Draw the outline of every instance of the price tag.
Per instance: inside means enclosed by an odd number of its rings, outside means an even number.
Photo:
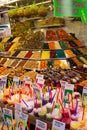
[[[52,130],[65,130],[65,123],[59,122],[61,121],[53,120],[52,126]]]
[[[72,84],[68,84],[68,82],[65,86],[64,94],[64,98],[67,103],[68,99],[68,95],[73,93],[74,89],[74,85]]]
[[[0,89],[2,89],[6,86],[7,80],[7,76],[1,76],[0,79]]]
[[[24,114],[25,113],[20,113],[19,119],[17,123],[17,126],[19,130],[26,130],[27,128],[28,115]]]
[[[67,82],[62,80],[60,80],[61,87],[65,88],[65,86]]]
[[[5,76],[1,78],[2,82],[7,83],[7,76]]]
[[[37,83],[41,89],[43,87],[45,80],[40,78],[37,80]]]
[[[44,77],[44,75],[38,74],[37,73],[36,79],[40,79],[39,78],[43,79]]]
[[[45,80],[40,78],[39,78],[37,82],[38,84],[42,84],[43,85]]]
[[[25,75],[23,81],[24,79],[24,81],[28,79],[29,81],[30,77],[26,76]]]
[[[22,111],[22,108],[20,103],[16,103],[15,106],[15,110]]]
[[[19,82],[20,78],[16,76],[13,77],[13,82]]]
[[[87,110],[87,87],[83,87],[82,100],[83,103],[86,107]]]
[[[36,126],[35,130],[47,130],[47,123],[44,122],[39,120],[36,120]]]
[[[21,111],[15,110],[15,120],[18,121],[20,116]]]
[[[13,114],[12,115],[12,110],[5,108],[3,108],[3,112],[4,122],[7,122],[10,126],[12,124]]]
[[[28,117],[28,115],[21,112],[19,117],[21,118],[19,119],[25,120],[27,123]]]

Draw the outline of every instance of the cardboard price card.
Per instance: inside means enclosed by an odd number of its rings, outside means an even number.
[[[84,87],[83,90],[82,98],[83,106],[84,104],[87,110],[87,87]]]
[[[65,123],[59,122],[61,121],[53,120],[52,126],[52,130],[65,130]]]
[[[68,99],[68,95],[73,93],[74,89],[74,85],[72,84],[68,84],[68,82],[65,86],[64,94],[64,98],[67,103]]]
[[[36,126],[35,130],[47,130],[47,123],[44,122],[39,120],[36,120]]]
[[[61,87],[65,88],[65,86],[67,82],[62,80],[60,80]]]
[[[28,128],[27,123],[28,119],[28,115],[24,114],[25,113],[20,113],[19,120],[18,118],[17,126],[18,130],[27,130]]]
[[[12,123],[13,117],[12,110],[5,108],[3,108],[3,112],[4,122],[7,122],[10,126]]]
[[[12,110],[5,108],[3,108],[3,112],[4,120],[10,121],[9,122],[9,123],[13,123],[12,122],[13,117]]]
[[[22,108],[20,103],[16,103],[15,106],[15,119],[18,120],[21,112],[22,112]]]

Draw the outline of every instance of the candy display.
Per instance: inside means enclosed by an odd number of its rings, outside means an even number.
[[[29,69],[38,69],[39,65],[39,62],[37,61],[30,60],[32,61],[27,61],[25,65],[24,64],[24,68]]]
[[[4,129],[8,130],[12,129],[17,130],[15,129],[24,130],[34,130],[34,128],[31,128],[31,124],[37,125],[37,120],[47,123],[47,129],[52,130],[52,123],[54,119],[59,123],[57,127],[61,126],[65,124],[65,130],[87,130],[87,73],[86,75],[87,69],[87,49],[85,45],[73,35],[67,27],[61,27],[66,25],[64,18],[53,17],[48,9],[52,10],[51,6],[46,6],[38,4],[38,5],[34,2],[33,4],[28,6],[15,8],[8,11],[8,14],[10,18],[11,24],[11,30],[12,34],[11,38],[4,38],[0,43],[0,109],[1,107],[0,114],[0,129]],[[6,120],[4,113],[7,114],[10,119]],[[7,111],[12,110],[12,114]],[[47,16],[48,11],[50,15]],[[4,109],[8,109],[5,112]],[[40,130],[38,127],[36,130]],[[3,114],[1,114],[1,109],[2,111]],[[9,117],[12,116],[12,118]]]

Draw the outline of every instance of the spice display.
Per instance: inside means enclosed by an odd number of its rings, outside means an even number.
[[[61,40],[72,40],[72,36],[71,36],[62,29],[61,28],[57,30],[58,39]]]
[[[35,31],[28,30],[27,33],[23,34],[20,39],[19,42],[20,40],[20,44],[21,42],[20,48],[27,49],[41,49],[42,45],[41,41],[44,41],[44,33],[42,31],[38,31],[34,32]]]
[[[60,42],[55,42],[55,49],[61,49],[61,47],[59,43]]]
[[[87,48],[78,48],[79,51],[83,54],[87,54]]]
[[[72,50],[74,54],[79,55],[83,54],[78,50],[79,49],[74,48]]]
[[[77,66],[82,66],[82,64],[77,58],[73,58],[71,59],[75,62],[73,63],[76,63]]]
[[[57,41],[58,39],[56,33],[56,31],[54,30],[50,30],[52,29],[46,31],[46,40],[49,41]]]
[[[32,55],[32,51],[28,51],[25,56],[24,58],[30,58]]]
[[[22,67],[26,64],[27,60],[20,60],[17,65],[17,67]]]
[[[63,50],[56,50],[56,58],[65,58],[65,55]]]
[[[51,50],[50,53],[50,58],[56,58],[56,51],[55,50]]]
[[[66,42],[67,41],[60,41],[61,48],[63,49],[67,49],[68,48]]]
[[[41,62],[40,60],[40,69],[44,69],[47,68],[47,61],[46,60],[42,60]]]
[[[84,57],[80,57],[80,60],[85,64],[87,64],[87,59]]]
[[[50,51],[42,51],[42,53],[41,58],[44,59],[49,59],[50,57]]]
[[[43,43],[42,49],[50,49],[50,45],[49,47],[48,43]]]
[[[60,66],[60,60],[54,60],[54,68],[59,68]]]
[[[10,64],[15,60],[13,59],[7,59],[7,60],[4,64],[5,67],[12,65]]]
[[[48,45],[49,45],[49,49],[55,49],[55,42],[49,42]]]
[[[19,62],[19,60],[17,59],[15,59],[10,66],[12,67],[16,67]]]
[[[14,52],[11,56],[16,57],[20,52],[20,50],[18,50]]]
[[[41,54],[41,52],[39,51],[34,51],[31,57],[29,58],[35,58],[39,59]]]
[[[80,41],[77,39],[74,40],[74,41],[77,46],[84,46],[84,44]]]
[[[65,54],[67,58],[71,57],[75,57],[76,56],[73,52],[72,50],[64,50]]]
[[[4,65],[4,63],[8,60],[6,58],[2,58],[0,62],[0,65]]]
[[[20,51],[20,53],[16,56],[19,58],[24,58],[27,52],[28,51]]]
[[[24,64],[24,68],[29,69],[38,69],[39,65],[39,62],[37,61],[30,60],[32,61],[27,61],[25,65]]]

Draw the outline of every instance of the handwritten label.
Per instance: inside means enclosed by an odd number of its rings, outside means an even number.
[[[37,73],[36,79],[40,79],[39,78],[43,79],[44,77],[44,75],[38,74]]]
[[[84,87],[83,90],[82,97],[82,101],[85,106],[86,106],[86,110],[87,108],[87,87]]]
[[[20,78],[16,76],[13,77],[13,82],[19,82]]]
[[[47,123],[44,122],[39,120],[36,120],[36,126],[35,130],[47,130]]]
[[[19,111],[22,111],[22,108],[20,103],[16,103],[15,105],[15,109]]]
[[[62,80],[60,80],[61,87],[64,87],[64,89],[67,82]]]
[[[3,108],[3,114],[5,123],[6,122],[8,122],[8,124],[12,124],[13,114],[12,115],[12,110],[5,108]]]
[[[52,126],[52,130],[65,130],[65,123],[59,122],[61,121],[53,120]]]
[[[19,118],[26,121],[26,123],[28,119],[28,115],[21,112]]]
[[[72,84],[68,84],[68,82],[65,86],[64,94],[64,98],[67,103],[68,99],[68,96],[72,94],[74,90],[74,85]]]

